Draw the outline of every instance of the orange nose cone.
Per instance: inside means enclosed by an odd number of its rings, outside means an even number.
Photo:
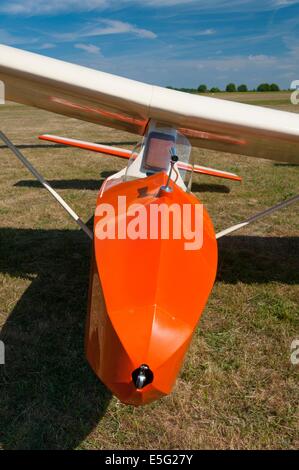
[[[91,275],[89,304],[86,333],[86,353],[88,361],[97,375],[122,402],[135,405],[145,404],[169,394],[175,382],[193,333],[205,305],[214,282],[217,264],[217,248],[214,231],[207,212],[203,211],[203,242],[200,249],[186,251],[184,239],[175,239],[170,235],[168,239],[158,238],[128,239],[99,239],[95,236]],[[161,201],[165,204],[177,203],[181,208],[185,204],[199,204],[197,199],[174,185],[171,197],[157,197],[160,188],[166,181],[166,176],[162,173],[145,179],[128,182],[109,189],[98,200],[98,204],[108,203],[116,207],[119,193],[127,195],[127,205],[137,202],[143,204],[149,216],[151,205]],[[99,219],[96,215],[95,228]]]

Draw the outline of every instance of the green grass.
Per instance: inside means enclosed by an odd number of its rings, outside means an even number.
[[[6,366],[0,366],[0,440],[2,449],[199,449],[244,449],[298,449],[298,367],[290,364],[290,344],[299,334],[298,271],[298,208],[293,206],[235,235],[222,239],[219,244],[219,267],[217,280],[174,390],[169,397],[142,408],[124,406],[110,394],[94,375],[85,361],[83,347],[89,269],[90,243],[16,160],[0,143],[0,316],[1,339],[6,343]],[[30,160],[74,207],[85,221],[92,217],[98,190],[105,175],[123,167],[122,161],[88,152],[51,145],[37,140],[37,135],[44,132],[132,147],[137,137],[25,107],[13,106],[0,107],[1,128],[23,151]],[[298,192],[299,168],[240,156],[221,154],[198,149],[194,151],[197,163],[239,173],[244,179],[242,184],[196,175],[193,190],[208,208],[217,231]]]

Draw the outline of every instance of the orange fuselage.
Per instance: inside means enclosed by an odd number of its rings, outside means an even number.
[[[86,333],[86,353],[88,361],[96,374],[111,391],[124,403],[138,405],[148,403],[170,393],[182,364],[184,356],[213,286],[217,267],[217,246],[213,226],[207,212],[203,208],[203,231],[202,248],[194,250],[186,250],[185,239],[173,239],[170,229],[169,239],[145,239],[115,238],[97,239],[96,228],[100,218],[96,213],[94,224],[95,228]],[[122,183],[109,188],[98,197],[97,209],[103,204],[109,204],[117,208],[118,196],[126,196],[127,207],[135,203],[141,204],[146,208],[149,224],[151,204],[178,204],[181,208],[185,204],[195,205],[201,203],[191,194],[185,192],[173,183],[173,191],[169,195],[159,193],[159,188],[166,183],[167,175],[162,172],[148,177]],[[132,375],[143,363],[149,366],[152,375],[151,380],[143,389],[136,388]],[[116,229],[123,215],[119,213],[116,217]]]

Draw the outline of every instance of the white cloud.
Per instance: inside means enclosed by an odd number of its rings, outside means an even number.
[[[295,79],[299,77],[297,62],[288,54],[283,57],[266,55],[231,55],[202,59],[185,59],[165,58],[165,52],[162,48],[153,61],[152,54],[148,51],[132,55],[121,54],[116,57],[99,59],[95,56],[81,57],[81,64],[107,72],[146,82],[164,86],[169,85],[181,87],[196,87],[201,83],[205,83],[209,86],[218,86],[224,88],[228,82],[245,83],[251,87],[255,87],[260,83],[273,81],[288,88],[291,78]]]
[[[260,55],[249,55],[248,58],[249,61],[252,61],[256,63],[258,62],[262,62],[264,63],[269,61],[270,59],[272,62],[273,58],[272,56],[268,56],[263,54],[258,54]]]
[[[207,29],[199,31],[195,34],[198,36],[208,36],[216,34],[216,30],[212,29]]]
[[[107,0],[53,0],[49,1],[39,0],[13,0],[1,2],[0,9],[3,13],[18,15],[18,14],[25,15],[33,15],[31,16],[40,15],[55,14],[70,11],[90,11],[99,8],[105,7],[108,3]]]
[[[154,39],[158,36],[153,32],[145,29],[139,28],[135,25],[128,23],[116,20],[100,20],[97,25],[83,25],[82,29],[70,33],[56,34],[52,36],[59,40],[64,41],[73,41],[82,38],[94,37],[106,35],[123,34],[133,34],[140,37],[150,39]]]
[[[40,40],[37,38],[30,38],[23,36],[18,36],[17,34],[13,34],[6,30],[2,28],[0,28],[0,43],[2,44],[11,45],[11,46],[24,44],[28,45],[37,43]]]
[[[42,50],[52,49],[56,47],[56,45],[52,43],[44,43],[39,46],[35,48],[39,48],[37,49]]]
[[[286,6],[298,3],[298,1],[296,0],[277,0],[274,2],[276,5],[277,6]]]
[[[43,0],[4,0],[0,6],[0,11],[8,14],[17,15],[33,15],[31,16],[41,15],[58,14],[64,12],[71,12],[75,11],[79,12],[97,10],[107,7],[121,7],[126,4],[140,4],[143,6],[151,6],[160,7],[191,3],[196,3],[196,0],[114,0],[52,0],[47,2]]]
[[[198,10],[213,11],[211,12],[222,11],[261,11],[284,7],[298,3],[298,0],[215,0],[212,1],[208,0],[82,0],[52,0],[47,2],[43,0],[1,0],[0,11],[7,14],[18,15],[28,15],[32,16],[57,14],[65,12],[86,12],[110,7],[116,9],[121,8],[125,5],[139,5],[147,7],[164,8],[182,5],[193,5]]]
[[[100,48],[92,44],[85,44],[79,43],[74,45],[75,48],[80,49],[92,54],[100,54],[101,52]]]
[[[156,7],[170,7],[170,6],[194,4],[198,10],[203,10],[215,12],[224,11],[264,11],[287,6],[299,3],[298,0],[262,0],[264,1],[256,0],[182,0],[130,0],[133,2]]]
[[[140,37],[146,38],[153,39],[157,37],[157,35],[151,31],[145,29],[139,28],[132,24],[116,20],[104,20],[103,23],[107,26],[98,27],[91,29],[85,36],[95,36],[115,34],[128,33],[133,33]]]
[[[1,28],[0,31],[0,43],[11,45],[18,44],[18,38],[10,33],[4,29]]]

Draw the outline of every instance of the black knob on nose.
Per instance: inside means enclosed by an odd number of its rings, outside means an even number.
[[[176,155],[172,155],[171,158],[172,162],[175,163],[179,160],[178,156]]]
[[[132,374],[132,379],[136,389],[140,390],[144,388],[148,384],[152,383],[153,379],[153,374],[148,365],[144,364],[142,364],[139,368],[135,369]]]

